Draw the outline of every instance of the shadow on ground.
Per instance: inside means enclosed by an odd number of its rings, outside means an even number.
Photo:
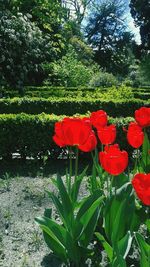
[[[20,159],[13,159],[8,161],[2,160],[0,160],[0,178],[4,177],[6,173],[8,173],[10,177],[22,176],[27,177],[27,176],[31,177],[35,177],[40,176],[47,177],[58,173],[62,176],[66,174],[66,169],[70,168],[69,167],[69,163],[67,159],[50,159],[45,162],[47,163],[43,163],[43,161],[37,160],[26,160],[24,161]],[[83,171],[83,170],[86,166],[91,164],[91,161],[88,159],[82,159],[81,157],[80,162],[79,168],[79,173]],[[73,160],[73,164],[74,166],[74,162]]]
[[[41,264],[42,267],[60,267],[64,266],[55,256],[55,255],[51,253],[51,254],[45,256],[42,261]]]

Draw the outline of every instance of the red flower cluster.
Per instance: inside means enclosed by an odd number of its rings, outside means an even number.
[[[128,142],[131,146],[135,148],[139,148],[143,143],[144,139],[144,134],[142,130],[143,127],[147,127],[150,126],[150,108],[146,107],[141,107],[140,109],[135,111],[135,118],[136,122],[131,122],[129,125],[127,134],[127,138]]]
[[[97,143],[96,137],[93,130],[92,129],[91,124],[89,118],[82,118],[84,119],[78,118],[64,118],[62,122],[57,122],[55,125],[55,134],[53,137],[53,139],[57,145],[62,147],[65,146],[76,146],[81,150],[85,152],[88,152],[92,150],[96,147]]]
[[[147,174],[140,173],[135,175],[132,181],[132,184],[134,188],[139,199],[146,205],[150,205],[150,173],[148,174]]]
[[[114,125],[107,125],[108,120],[107,117],[107,113],[102,110],[98,110],[100,111],[92,112],[91,115],[90,119],[92,124],[97,130],[97,134],[100,141],[103,145],[106,145],[111,144],[115,141],[116,137],[116,126]]]
[[[105,170],[106,171],[112,175],[118,175],[122,173],[126,168],[128,164],[128,153],[125,151],[121,151],[118,144],[116,144],[109,146],[105,146],[105,151],[99,153],[99,159],[102,166]]]

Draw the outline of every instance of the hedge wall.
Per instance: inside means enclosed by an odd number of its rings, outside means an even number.
[[[60,120],[64,117],[62,116],[51,115],[51,116],[45,114],[35,115],[22,114],[15,115],[13,114],[0,115],[0,157],[11,157],[13,153],[20,153],[22,157],[31,156],[35,157],[40,156],[47,155],[48,151],[52,153],[52,149],[58,147],[54,143],[52,139],[54,132],[54,126],[55,122]],[[128,118],[124,118],[116,119],[110,118],[109,121],[111,123],[115,123],[117,126],[117,141],[121,146],[122,148],[126,149],[131,150],[131,148],[127,143],[126,139],[126,135],[122,128],[128,124],[128,123],[134,119],[130,117]]]
[[[78,96],[90,96],[94,93],[98,94],[96,93],[100,92],[101,93],[108,91],[109,93],[111,90],[111,88],[101,87],[54,87],[47,86],[39,87],[27,86],[29,87],[25,87],[25,96],[28,97],[39,97],[43,98],[56,97],[74,97],[74,98]],[[149,98],[144,94],[150,93],[150,88],[132,88],[133,93],[134,93],[136,98],[147,99]],[[0,89],[0,97],[10,98],[15,97],[20,97],[20,96],[17,90]],[[113,87],[112,87],[113,90],[115,88]],[[127,89],[128,91],[128,87],[126,87]]]
[[[109,101],[101,99],[83,98],[76,99],[70,98],[50,98],[46,99],[42,98],[14,98],[12,99],[0,99],[0,113],[2,114],[6,113],[7,114],[11,113],[13,114],[17,114],[22,112],[30,114],[39,114],[43,112],[47,114],[53,114],[60,115],[64,114],[70,116],[76,113],[83,114],[87,113],[89,111],[91,112],[96,110],[103,109],[107,112],[109,116],[116,117],[123,117],[134,116],[134,111],[139,108],[146,105],[150,104],[150,100],[147,101],[135,99],[131,99],[124,101],[125,100],[119,101],[114,101],[116,100]]]
[[[134,93],[134,97],[140,99],[146,100],[150,100],[150,93],[148,92],[144,93],[146,92],[136,92],[138,93]]]

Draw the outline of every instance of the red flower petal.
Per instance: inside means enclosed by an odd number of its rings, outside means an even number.
[[[150,173],[148,174],[139,173],[135,175],[132,181],[132,186],[133,184],[134,190],[135,190],[138,197],[145,205],[150,205]]]
[[[127,138],[128,142],[131,146],[135,148],[139,148],[143,143],[144,139],[144,134],[141,127],[135,122],[131,122],[129,125],[127,134]]]
[[[108,126],[102,127],[98,129],[97,133],[100,140],[102,144],[107,145],[107,144],[111,144],[115,141],[116,137],[116,129],[115,125],[110,125]]]
[[[99,153],[99,159],[102,166],[105,170],[107,172],[111,174],[112,175],[118,175],[123,172],[126,168],[128,164],[128,155],[126,151],[120,151],[118,144],[113,145],[108,147],[106,145],[105,150],[106,151]]]
[[[92,112],[90,118],[92,125],[96,128],[103,127],[107,125],[107,121],[108,121],[107,117],[107,113],[105,111],[101,110],[94,112]]]
[[[150,126],[150,108],[146,107],[141,107],[141,108],[135,111],[135,119],[139,125],[139,126],[143,127],[147,127]]]
[[[95,135],[93,131],[92,132],[89,136],[87,140],[84,144],[79,146],[78,148],[82,151],[87,152],[92,151],[94,148],[95,150],[95,148],[97,144],[97,140]]]

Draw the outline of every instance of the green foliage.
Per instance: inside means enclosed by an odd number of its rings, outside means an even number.
[[[44,114],[38,115],[30,115],[21,113],[23,114],[8,114],[0,115],[0,157],[11,157],[12,153],[16,153],[16,152],[20,153],[22,157],[30,156],[37,157],[48,155],[53,147],[56,147],[53,142],[52,137],[54,133],[54,125],[56,121],[62,120],[63,116],[49,115]],[[126,149],[128,148],[125,134],[123,135],[122,127],[126,126],[129,122],[133,120],[132,118],[128,118],[124,119],[110,119],[110,123],[116,123],[118,132],[117,137],[118,142]]]
[[[144,240],[143,236],[138,233],[135,233],[136,242],[137,242],[140,252],[140,267],[149,267],[150,257],[150,245]]]
[[[42,33],[37,26],[29,20],[27,16],[20,13],[14,15],[7,10],[4,12],[0,12],[0,35],[4,37],[0,40],[0,52],[1,56],[0,63],[0,68],[1,76],[6,80],[9,85],[13,87],[22,88],[24,84],[30,83],[34,81],[38,73],[39,77],[42,70],[40,64],[47,59],[50,60],[52,59],[52,55],[54,52],[50,39],[47,35],[44,39]],[[40,80],[40,76],[38,79]]]
[[[73,36],[70,40],[70,43],[76,54],[78,60],[82,62],[84,65],[89,66],[92,64],[95,64],[96,67],[96,63],[93,62],[93,60],[94,54],[92,48],[89,46],[82,40],[78,37],[77,36]],[[97,67],[98,69],[98,66]]]
[[[49,65],[45,65],[45,68],[49,75],[48,74],[49,78],[45,82],[53,85],[64,86],[68,87],[69,86],[83,86],[88,85],[89,82],[93,74],[93,68],[89,67],[88,67],[81,62],[83,61],[79,61],[78,56],[74,49],[70,46],[65,56],[62,57],[62,59]]]
[[[122,76],[127,75],[128,73],[129,67],[132,62],[134,56],[132,50],[133,40],[133,36],[127,29],[124,19],[124,14],[126,10],[127,6],[125,1],[113,1],[115,0],[107,1],[102,1],[95,3],[94,8],[91,10],[85,32],[88,42],[92,46],[95,51],[95,61],[103,68],[108,72]]]
[[[130,0],[130,3],[131,13],[134,19],[136,25],[140,27],[140,32],[142,44],[142,48],[146,49],[144,50],[149,50],[150,42],[150,34],[149,30],[150,26],[150,16],[149,18],[150,9],[149,0],[142,0],[144,1],[138,0]]]
[[[118,99],[111,99],[101,98],[95,99],[90,97],[84,98],[79,97],[77,98],[68,97],[56,98],[52,97],[47,99],[43,98],[26,98],[28,97],[21,98],[18,97],[10,99],[0,99],[0,114],[9,113],[14,113],[14,114],[18,113],[23,112],[31,114],[39,114],[43,112],[48,113],[46,114],[66,115],[70,116],[74,114],[84,114],[90,111],[90,112],[101,109],[105,110],[110,116],[115,117],[121,117],[134,116],[134,111],[139,108],[145,105],[148,105],[150,101],[146,101],[137,99],[124,99],[126,100]],[[131,108],[132,105],[132,110]]]
[[[114,75],[110,73],[104,72],[100,72],[102,71],[98,72],[94,75],[90,81],[90,86],[98,87],[102,86],[103,87],[110,87],[118,84],[118,82]]]
[[[113,87],[108,90],[106,90],[108,91],[103,93],[103,98],[107,98],[105,99],[109,100],[115,99],[120,100],[125,99],[123,100],[133,99],[134,97],[134,92],[133,94],[132,89],[131,87],[127,87],[122,85],[123,86],[119,86],[117,89],[117,87]]]
[[[144,75],[146,81],[147,80],[150,84],[150,55],[148,54],[149,55],[145,55],[142,60],[140,66],[141,74]]]
[[[13,12],[18,12],[18,10],[24,14],[30,14],[30,20],[36,24],[42,32],[44,36],[49,35],[51,40],[52,46],[57,52],[60,56],[65,47],[65,43],[66,41],[64,35],[64,30],[62,26],[66,18],[67,14],[67,10],[61,5],[61,1],[57,0],[25,0],[27,1],[21,0],[13,0],[12,2],[13,8]],[[48,48],[47,51],[48,53]]]
[[[59,175],[54,184],[57,187],[60,198],[53,193],[48,191],[48,193],[58,213],[61,220],[61,224],[56,223],[54,220],[45,216],[41,218],[35,218],[36,221],[40,226],[43,231],[44,237],[46,242],[48,246],[63,262],[76,264],[74,266],[84,266],[85,261],[92,251],[87,248],[92,237],[96,226],[100,211],[100,205],[103,199],[103,198],[99,189],[96,194],[82,199],[82,202],[78,210],[76,208],[77,204],[79,204],[77,199],[73,200],[69,192],[67,192],[67,188]],[[77,187],[77,177],[72,186],[72,189]],[[84,175],[82,175],[83,180]]]

